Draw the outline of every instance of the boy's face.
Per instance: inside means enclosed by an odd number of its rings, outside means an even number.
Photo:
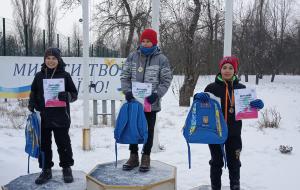
[[[153,45],[151,41],[147,39],[143,39],[141,43],[142,46],[147,48],[151,48]]]
[[[228,63],[227,63],[223,65],[221,69],[221,74],[223,79],[226,80],[231,80],[234,74],[234,69],[232,65]]]
[[[46,66],[50,69],[53,69],[57,67],[58,63],[58,59],[54,56],[48,56],[45,58],[45,62]]]

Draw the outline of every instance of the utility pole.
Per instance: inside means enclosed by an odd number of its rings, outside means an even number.
[[[223,51],[224,56],[231,56],[232,54],[232,34],[233,16],[233,0],[226,0],[225,5],[225,23],[224,40],[224,53]]]
[[[82,0],[82,5],[83,25],[83,87],[83,126],[84,124],[83,131],[83,150],[91,150],[90,142],[91,140],[89,120],[89,88],[88,84],[89,78],[88,70],[89,60],[89,0]]]
[[[159,36],[159,31],[160,19],[159,21],[160,15],[160,0],[152,0],[152,18],[151,25],[153,29],[157,32],[158,43],[159,45],[160,39],[159,41],[160,34]],[[159,132],[159,128],[157,127],[155,127],[153,141],[153,146],[151,151],[155,153],[155,152],[159,152],[160,150],[159,135],[158,137]]]

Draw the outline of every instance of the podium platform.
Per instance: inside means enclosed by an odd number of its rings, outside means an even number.
[[[151,160],[151,167],[150,171],[144,173],[139,171],[139,168],[137,167],[130,171],[123,171],[122,166],[127,160],[119,160],[116,169],[115,162],[106,163],[97,165],[86,177],[87,181],[87,190],[142,190],[176,190],[176,167],[167,164],[159,161]]]
[[[201,186],[190,189],[191,190],[211,190],[211,186],[209,185],[201,185]],[[230,187],[228,186],[222,186],[222,188],[220,189],[225,190],[230,190]],[[243,190],[242,188],[241,190]]]
[[[35,179],[41,174],[39,173],[35,173],[21,176],[13,180],[3,187],[2,186],[2,190],[66,190],[70,189],[75,190],[85,190],[86,188],[86,178],[85,180],[86,174],[83,172],[74,170],[73,172],[74,182],[72,183],[64,183],[61,170],[52,170],[52,179],[50,179],[47,183],[40,185],[36,185],[35,183]]]

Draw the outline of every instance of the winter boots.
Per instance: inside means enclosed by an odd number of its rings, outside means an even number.
[[[43,169],[40,175],[35,181],[36,184],[43,184],[45,183],[52,178],[52,173],[51,169]],[[74,181],[71,168],[70,167],[65,167],[67,168],[63,168],[62,172],[63,174],[63,179],[65,183],[70,183]]]
[[[131,152],[130,157],[127,162],[123,165],[123,170],[128,171],[134,169],[134,168],[139,166],[139,158],[138,154],[134,153],[132,153]],[[139,170],[141,172],[146,172],[150,170],[150,155],[142,154],[141,163]]]
[[[123,165],[123,170],[128,171],[134,169],[134,168],[139,166],[139,157],[137,153],[132,153],[131,152],[130,157],[127,162]]]
[[[43,169],[40,175],[35,181],[36,184],[43,184],[45,183],[52,178],[52,173],[51,169]]]
[[[74,179],[73,178],[72,171],[70,167],[65,167],[67,168],[63,168],[62,173],[63,171],[63,179],[65,183],[72,183]]]
[[[146,172],[150,170],[150,155],[143,154],[142,156],[141,163],[139,170],[141,172]]]

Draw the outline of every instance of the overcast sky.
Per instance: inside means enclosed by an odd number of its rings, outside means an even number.
[[[82,16],[81,6],[71,12],[67,12],[67,14],[63,14],[62,11],[58,10],[58,15],[57,20],[58,18],[57,27],[57,31],[62,34],[66,36],[71,36],[72,33],[73,23],[78,21]],[[11,2],[11,0],[0,0],[1,1],[0,8],[1,26],[2,24],[2,19],[3,17],[8,19],[9,24],[14,21],[13,20],[13,10]],[[45,19],[44,15],[45,9],[45,4],[46,0],[41,0],[41,14],[39,20],[40,18],[40,27],[44,29],[45,27]],[[58,6],[59,6],[61,0],[56,0],[57,7]]]

